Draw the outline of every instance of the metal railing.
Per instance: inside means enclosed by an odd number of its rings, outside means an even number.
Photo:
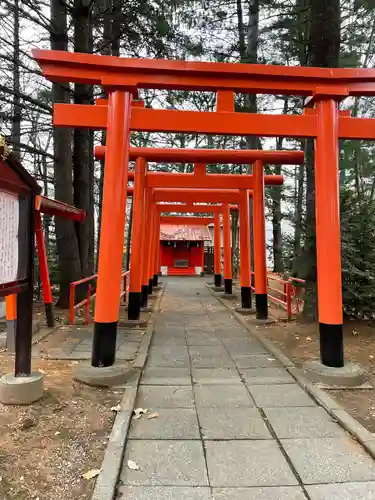
[[[267,292],[268,300],[280,306],[286,310],[288,322],[292,319],[293,315],[299,315],[303,301],[300,294],[302,288],[300,285],[303,285],[306,281],[298,278],[291,277],[286,280],[282,279],[278,274],[270,272],[272,273],[267,273]],[[269,281],[273,281],[279,284],[283,288],[276,288],[270,285]],[[255,291],[255,287],[251,286],[252,290]],[[251,272],[252,276],[254,276],[254,272]]]
[[[76,314],[78,310],[84,307],[84,324],[88,325],[90,321],[90,307],[91,301],[96,297],[96,292],[92,293],[93,287],[93,283],[97,281],[98,274],[96,274],[71,283],[70,284],[69,311],[69,324],[73,325],[75,322]],[[87,290],[87,294],[86,298],[75,304],[76,289],[78,286],[83,284],[88,282]],[[123,299],[123,302],[126,303],[126,299],[128,288],[128,279],[129,271],[125,271],[121,274],[121,278],[123,281],[123,289],[120,294],[120,299]]]

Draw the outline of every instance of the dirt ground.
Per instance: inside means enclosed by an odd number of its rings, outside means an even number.
[[[109,408],[119,404],[124,389],[118,388],[101,390],[87,387],[72,381],[72,371],[76,362],[55,361],[40,359],[33,359],[33,369],[40,369],[45,375],[45,395],[41,401],[29,407],[0,405],[0,500],[35,500],[81,500],[90,499],[96,479],[87,480],[82,477],[83,473],[100,467],[115,415]],[[0,373],[12,372],[14,359],[5,352],[0,352]]]
[[[367,321],[347,320],[344,326],[345,359],[358,363],[368,372],[368,381],[374,389],[332,390],[328,391],[332,397],[336,398],[341,405],[355,418],[371,432],[375,432],[375,323]],[[299,366],[305,361],[319,357],[319,339],[315,325],[305,325],[294,321],[289,323],[281,322],[263,329],[265,336],[271,340],[291,359]],[[275,309],[272,307],[272,314]]]

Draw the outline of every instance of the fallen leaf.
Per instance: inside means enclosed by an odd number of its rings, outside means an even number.
[[[96,477],[100,474],[101,470],[102,469],[91,469],[82,475],[83,478],[88,480]]]
[[[19,425],[20,429],[25,430],[35,426],[36,424],[35,420],[31,418],[27,417],[28,418],[22,418],[20,419],[20,423]]]
[[[132,460],[128,460],[128,463],[127,464],[129,468],[130,469],[135,471],[140,470],[139,467],[136,462]]]
[[[151,413],[150,416],[149,414],[147,418],[148,420],[153,419],[159,417],[159,413],[157,412],[153,412],[155,413]]]
[[[118,412],[121,410],[121,406],[122,405],[118,404],[117,405],[110,408],[111,411]]]
[[[134,412],[134,419],[140,419],[142,415],[142,414],[146,414],[149,411],[146,409],[138,408],[133,410]]]

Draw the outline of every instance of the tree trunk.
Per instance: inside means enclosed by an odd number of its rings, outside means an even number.
[[[14,0],[14,11],[13,53],[13,100],[12,127],[11,131],[12,141],[12,151],[15,156],[19,158],[20,156],[21,130],[21,121],[22,117],[20,93],[20,23],[19,0]]]
[[[119,6],[119,0],[113,0],[113,4],[111,0],[102,0],[102,5],[104,14],[103,23],[103,44],[101,52],[102,55],[108,55],[119,56],[120,49],[119,40],[120,42],[121,13],[121,9]],[[98,211],[98,225],[99,229],[98,233],[97,250],[100,246],[100,233],[102,209],[104,171],[105,161],[101,159],[100,164],[99,198]],[[106,131],[102,131],[101,144],[105,146],[106,140]],[[103,98],[108,97],[104,93]],[[97,262],[99,256],[97,254]]]
[[[294,218],[295,224],[294,239],[293,252],[292,273],[293,277],[298,271],[298,260],[301,254],[302,223],[303,211],[303,201],[304,187],[305,165],[301,165],[297,167],[298,175],[296,182],[297,182],[295,201],[295,214]]]
[[[73,138],[73,161],[74,183],[74,204],[86,212],[86,219],[84,223],[77,223],[76,227],[79,249],[82,276],[89,276],[93,274],[94,270],[93,246],[94,232],[93,217],[94,217],[93,194],[93,157],[92,153],[93,149],[92,145],[93,135],[88,129],[79,129],[74,129]],[[74,48],[75,52],[86,53],[92,52],[91,41],[91,14],[90,9],[91,2],[88,0],[74,0],[73,16],[74,22]],[[90,85],[82,84],[75,84],[74,91],[74,100],[75,104],[92,104],[92,89]]]
[[[310,0],[310,27],[308,51],[308,65],[315,67],[337,67],[339,63],[340,43],[340,0]],[[306,238],[303,258],[304,274],[306,281],[306,286],[304,310],[304,320],[313,321],[317,319],[316,278],[316,251],[315,228],[314,151],[312,141],[307,141],[306,181]]]
[[[58,305],[65,308],[69,306],[69,284],[80,277],[81,273],[78,242],[73,222],[57,216],[55,221],[56,233],[56,239],[59,269],[59,281],[60,287]],[[53,128],[54,156],[55,198],[69,204],[73,204],[72,161],[71,143],[72,137],[71,130],[67,128]],[[59,0],[51,0],[51,49],[67,51],[68,47],[66,5]],[[53,103],[70,103],[69,87],[65,85],[53,84],[52,89]]]
[[[281,204],[282,194],[282,186],[271,187],[270,191],[272,199],[272,203],[271,207],[272,215],[273,241],[273,245],[272,247],[273,251],[274,269],[273,267],[274,272],[281,273],[284,271],[282,239],[282,230],[281,226],[282,216]],[[276,149],[280,151],[283,147],[283,138],[278,138],[276,142]],[[284,98],[283,114],[287,114],[288,110],[288,98]],[[276,165],[272,173],[276,175],[281,175],[281,165]]]
[[[258,59],[259,31],[259,0],[250,0],[248,6],[249,20],[247,30],[245,28],[243,18],[243,13],[242,0],[237,0],[237,22],[239,37],[239,50],[241,63],[247,63],[256,64]],[[257,113],[257,98],[256,94],[244,94],[244,112],[251,113]],[[261,143],[258,137],[254,136],[245,136],[245,142],[247,149],[261,149]],[[253,206],[251,200],[249,204],[250,228],[250,233],[253,234]],[[251,256],[251,268],[254,269],[254,253],[253,236],[250,240]],[[248,166],[248,173],[252,173],[252,166]]]

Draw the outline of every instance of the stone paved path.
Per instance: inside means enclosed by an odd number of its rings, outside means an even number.
[[[47,348],[43,346],[43,353],[48,359],[69,360],[86,360],[91,359],[92,351],[92,326],[88,327],[63,326],[64,332],[66,331],[66,338],[59,347]],[[128,330],[120,327],[118,330],[116,346],[116,359],[129,361],[135,358],[143,339],[145,329],[136,329]]]
[[[274,359],[205,288],[203,280],[196,278],[169,278],[147,363],[141,381],[136,406],[158,413],[159,417],[149,420],[144,416],[138,420],[132,419],[118,491],[118,498],[129,500],[368,500],[375,500],[375,463],[354,440],[319,407]],[[133,460],[139,467],[138,471],[129,470],[128,460]]]

